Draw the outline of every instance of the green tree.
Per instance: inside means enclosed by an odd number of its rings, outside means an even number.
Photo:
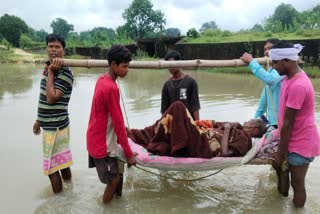
[[[80,40],[84,41],[85,40],[91,40],[91,32],[89,31],[82,31],[82,33],[81,31],[79,35],[80,39]]]
[[[4,14],[0,19],[0,33],[6,40],[12,44],[17,47],[19,46],[19,40],[21,35],[25,33],[28,33],[28,25],[20,18],[16,16],[12,15]]]
[[[200,27],[200,32],[202,32],[207,29],[217,30],[218,28],[217,23],[216,25],[215,21],[211,21],[209,22],[203,23],[201,29]]]
[[[96,27],[91,30],[91,35],[96,38],[99,39],[105,39],[114,40],[116,36],[116,34],[114,30],[110,28],[102,27]]]
[[[130,37],[130,32],[129,32],[130,30],[128,25],[126,23],[125,25],[119,26],[116,28],[116,33],[117,37],[128,38]]]
[[[11,46],[11,44],[4,38],[3,37],[0,43],[0,44],[4,45],[7,49],[8,50],[10,50]]]
[[[263,26],[259,24],[255,24],[251,29],[250,31],[255,32],[263,32],[264,30]]]
[[[165,35],[163,31],[159,31],[155,32],[147,32],[144,37],[145,38],[160,38],[164,36]]]
[[[273,17],[270,17],[266,19],[264,23],[264,28],[266,32],[269,32],[278,33],[283,31],[282,23],[278,20],[273,21]]]
[[[91,32],[92,31],[82,31],[84,32],[80,32],[79,38],[80,42],[81,45],[85,47],[87,47],[94,46],[92,41]]]
[[[152,3],[148,0],[133,0],[129,7],[125,10],[122,17],[126,20],[126,24],[124,25],[125,31],[130,37],[134,39],[139,38],[143,38],[148,32],[152,32],[163,31],[166,20],[164,19],[164,15],[161,11],[152,9],[153,7]]]
[[[188,30],[187,33],[187,37],[196,38],[200,37],[199,36],[199,32],[194,28],[192,28]]]
[[[68,33],[74,30],[74,26],[71,24],[67,24],[69,23],[65,20],[61,18],[56,18],[55,20],[51,22],[50,26],[53,30],[53,33],[58,33],[67,38]]]
[[[313,9],[304,11],[299,14],[300,27],[303,29],[318,30],[320,29],[320,4],[316,6]]]
[[[319,4],[315,6],[312,10],[314,12],[320,12],[320,4]]]
[[[107,43],[109,43],[110,39],[108,37],[107,33],[104,31],[91,31],[90,34],[91,32],[92,41],[94,44],[94,46],[99,47],[103,46]]]
[[[32,47],[33,43],[32,39],[27,36],[28,35],[22,34],[20,37],[19,42],[19,46],[22,48],[28,48]]]
[[[46,37],[47,37],[48,34],[49,33],[42,29],[38,31],[36,31],[36,34],[39,39],[40,38],[39,42],[44,42]]]
[[[282,26],[282,30],[288,30],[291,28],[289,27],[294,27],[294,22],[296,18],[297,20],[298,14],[298,13],[296,9],[290,4],[286,4],[282,3],[276,8],[274,13],[272,16],[272,21],[278,21],[280,22]]]
[[[28,29],[28,33],[24,35],[26,36],[32,40],[34,41],[38,41],[41,39],[37,36],[36,31],[36,30],[30,27]],[[20,41],[21,39],[20,37],[19,44],[21,45]]]
[[[181,30],[177,28],[167,28],[165,31],[165,35],[169,37],[177,37],[181,35]]]
[[[36,42],[45,42],[45,39],[48,34],[45,30],[42,29],[38,31],[33,29],[34,28],[29,28],[27,36],[31,39]]]
[[[75,47],[80,45],[80,37],[78,33],[76,32],[70,32],[67,37],[67,41],[68,47]]]

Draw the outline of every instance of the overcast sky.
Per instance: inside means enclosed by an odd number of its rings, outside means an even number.
[[[179,28],[184,33],[191,28],[200,29],[203,23],[211,21],[215,21],[220,29],[234,31],[250,28],[257,23],[261,23],[263,19],[273,14],[276,7],[282,3],[290,3],[299,11],[310,9],[320,3],[320,0],[151,0],[154,10],[160,10],[164,13],[166,21],[166,28],[172,27]],[[126,8],[128,8],[132,0],[58,0],[54,1],[38,0],[30,0],[26,1],[16,0],[0,0],[0,17],[6,13],[10,15],[15,15],[21,18],[31,27],[37,30],[43,29],[50,33],[52,31],[50,24],[53,20],[59,17],[74,25],[74,31],[80,32],[93,29],[95,27],[106,27],[115,29],[119,26],[124,24],[124,20],[122,14]]]

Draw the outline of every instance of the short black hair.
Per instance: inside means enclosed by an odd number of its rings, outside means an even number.
[[[267,39],[264,43],[265,46],[267,43],[271,43],[273,45],[279,42],[280,40],[277,38],[271,38]]]
[[[55,33],[53,33],[46,36],[46,44],[47,46],[49,42],[53,42],[57,41],[61,43],[62,47],[65,48],[66,44],[65,39],[62,35]]]
[[[174,50],[171,50],[170,52],[169,50],[165,56],[165,60],[167,60],[171,58],[173,58],[175,60],[180,60],[182,59],[181,55],[178,51]]]
[[[293,44],[285,40],[280,40],[280,41],[273,45],[271,49],[280,48],[293,48]]]
[[[116,44],[111,47],[108,52],[107,59],[110,66],[113,61],[118,65],[121,63],[127,63],[131,61],[132,59],[131,53],[125,46]]]

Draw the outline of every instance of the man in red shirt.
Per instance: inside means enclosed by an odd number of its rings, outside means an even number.
[[[135,157],[129,145],[120,105],[120,95],[116,80],[118,76],[125,77],[128,72],[128,67],[132,58],[129,50],[123,46],[119,45],[113,45],[108,53],[108,57],[109,69],[103,74],[97,80],[91,107],[91,112],[87,132],[87,148],[89,155],[89,168],[96,167],[99,179],[102,183],[107,184],[103,197],[103,202],[106,204],[111,201],[115,192],[120,179],[119,169],[116,157],[119,149],[117,144],[120,144],[127,159],[128,166],[135,165],[136,162]]]

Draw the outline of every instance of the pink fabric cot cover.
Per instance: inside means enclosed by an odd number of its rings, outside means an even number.
[[[200,158],[185,158],[164,156],[160,156],[154,155],[149,152],[143,147],[135,143],[129,138],[129,143],[133,152],[137,152],[139,154],[136,158],[137,164],[143,166],[148,167],[165,170],[182,171],[203,171],[219,169],[235,166],[239,166],[245,164],[253,158],[254,158],[263,144],[264,138],[254,140],[253,146],[251,150],[243,157],[215,157],[210,159]]]

